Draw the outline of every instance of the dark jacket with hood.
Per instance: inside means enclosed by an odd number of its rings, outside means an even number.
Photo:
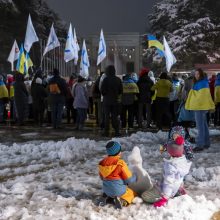
[[[45,101],[46,96],[47,98],[47,92],[45,88],[44,88],[42,84],[34,83],[33,85],[32,83],[31,89],[31,93],[33,100],[33,104],[36,105],[44,107]]]
[[[103,81],[101,87],[101,93],[103,96],[103,103],[106,105],[116,105],[119,101],[121,93],[122,95],[123,90],[122,83],[120,79],[120,78],[115,75],[115,69],[113,66],[109,66],[106,70],[106,77]]]
[[[139,90],[139,94],[138,99],[139,103],[147,104],[145,103],[151,103],[152,99],[151,98],[154,93],[154,92],[151,91],[151,87],[155,84],[153,82],[147,74],[143,74],[145,75],[142,75],[139,79],[137,83]]]

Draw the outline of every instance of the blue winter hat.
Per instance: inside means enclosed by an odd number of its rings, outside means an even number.
[[[115,156],[121,152],[121,146],[118,142],[112,141],[111,141],[107,143],[106,148],[107,154],[110,156]]]

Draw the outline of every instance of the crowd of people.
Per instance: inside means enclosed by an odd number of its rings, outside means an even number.
[[[212,119],[215,126],[220,126],[220,96],[219,92],[220,84],[220,74],[214,75],[209,79],[207,74],[200,69],[194,71],[190,74],[184,74],[180,76],[176,74],[169,75],[165,72],[161,73],[158,78],[155,78],[153,72],[147,68],[142,68],[138,75],[132,72],[128,72],[120,78],[116,74],[115,67],[111,65],[94,81],[89,80],[72,74],[68,80],[63,79],[57,69],[56,69],[46,77],[41,70],[36,71],[32,78],[29,76],[25,76],[17,72],[12,75],[0,76],[0,123],[4,123],[8,120],[22,126],[27,118],[32,118],[36,126],[50,125],[55,129],[62,129],[63,111],[65,108],[66,112],[67,123],[73,123],[75,129],[82,131],[85,129],[85,122],[89,114],[94,114],[97,126],[103,130],[102,135],[109,136],[111,124],[115,132],[115,136],[120,136],[121,129],[146,128],[150,128],[155,127],[160,130],[164,128],[171,128],[171,125],[180,125],[187,129],[196,123],[199,133],[196,141],[197,147],[195,150],[202,150],[210,146],[208,126]]]

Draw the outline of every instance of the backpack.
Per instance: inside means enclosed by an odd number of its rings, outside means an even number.
[[[57,83],[53,83],[49,85],[49,90],[51,94],[61,94],[60,88],[59,87]]]

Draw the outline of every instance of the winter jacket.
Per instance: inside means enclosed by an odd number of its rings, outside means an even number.
[[[66,81],[58,75],[56,75],[50,79],[49,84],[49,93],[51,100],[52,104],[54,102],[59,102],[63,103],[65,102],[65,98],[67,95],[68,94],[67,85]]]
[[[140,104],[141,103],[145,104],[147,103],[151,103],[152,99],[152,97],[154,93],[151,89],[154,84],[153,82],[148,75],[144,74],[146,75],[141,76],[138,81],[137,83],[139,90],[138,100]]]
[[[36,83],[35,83],[31,85],[31,93],[33,101],[33,104],[36,105],[43,105],[44,107],[45,99],[47,96],[48,95],[46,90],[43,86],[43,85]]]
[[[213,100],[214,100],[215,86],[216,76],[214,75],[210,78],[209,82],[210,92]]]
[[[132,183],[136,181],[136,176],[132,174],[124,160],[121,159],[120,156],[109,156],[105,158],[99,163],[99,174],[101,178],[103,181],[103,189],[104,193],[111,197],[119,196],[123,195],[126,191],[127,186],[125,185]]]
[[[170,99],[170,101],[174,101],[178,100],[179,96],[179,92],[180,88],[181,84],[180,86],[180,81],[178,80],[172,80],[172,92],[171,92],[169,97]]]
[[[96,80],[93,86],[92,95],[94,99],[101,99],[101,93],[99,87],[99,85],[101,77],[100,75]]]
[[[157,83],[152,86],[151,90],[154,91],[156,90],[157,94],[156,97],[161,98],[169,98],[170,92],[172,92],[173,91],[172,84],[169,80],[165,79],[160,79]]]
[[[136,101],[136,96],[139,92],[139,90],[137,84],[130,78],[126,79],[125,79],[122,84],[123,86],[122,103],[124,105],[130,105],[134,104],[135,99]]]
[[[106,76],[101,84],[101,93],[103,96],[103,101],[104,105],[114,105],[118,104],[120,99],[120,95],[122,94],[123,90],[122,83],[119,77],[116,76],[112,74],[110,74]]]
[[[215,108],[215,106],[213,101],[211,95],[209,87],[208,79],[206,78],[196,82],[193,86],[193,88],[191,89],[186,102],[185,107],[188,110],[192,110],[196,111],[203,110],[214,110]]]
[[[80,82],[76,83],[73,87],[73,96],[74,100],[73,104],[74,108],[82,108],[87,109],[89,104],[88,92],[86,87],[85,82],[81,82],[79,83]]]
[[[215,82],[215,96],[214,97],[215,103],[220,103],[220,73],[219,75],[218,73],[217,78]]]
[[[163,181],[161,187],[161,191],[163,195],[169,198],[174,197],[178,191],[183,182],[184,178],[189,172],[191,166],[191,162],[186,160],[186,157],[184,156],[180,157],[171,158],[169,160],[165,159],[164,158],[163,167]]]

